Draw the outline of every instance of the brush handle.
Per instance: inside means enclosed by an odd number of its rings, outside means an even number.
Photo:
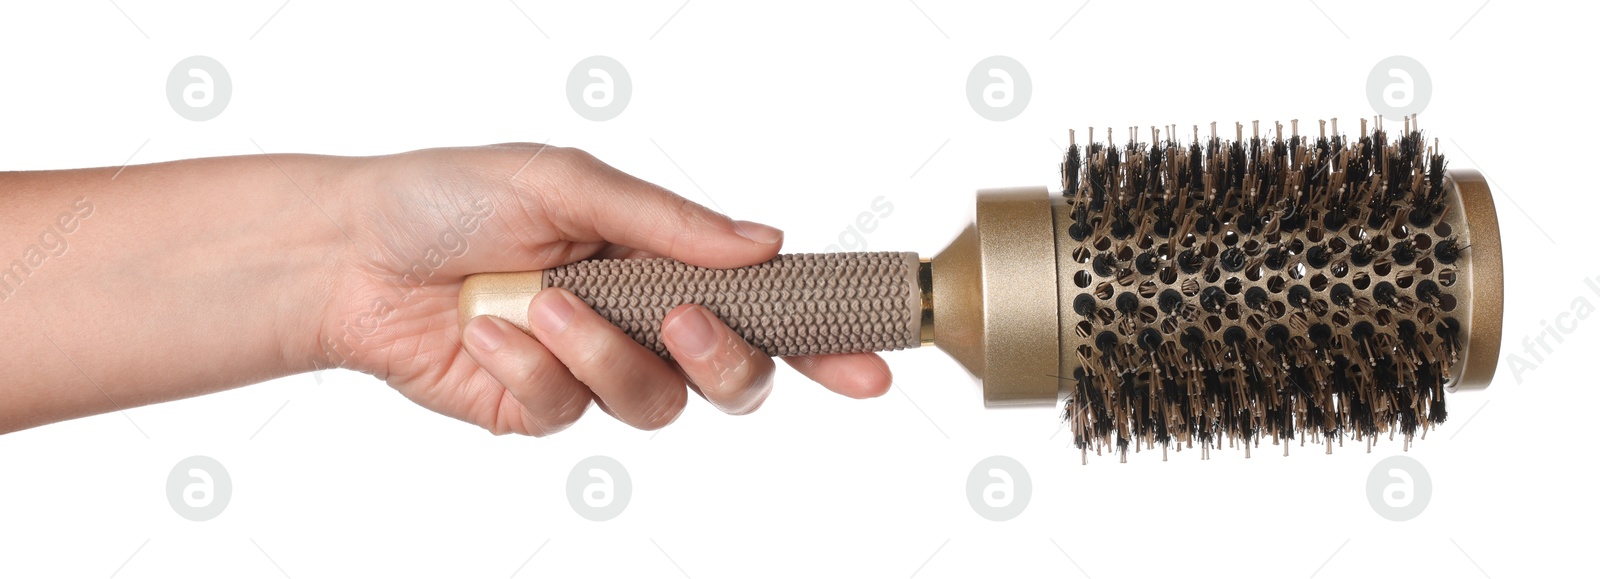
[[[921,342],[922,295],[918,281],[919,259],[915,253],[861,252],[856,253],[788,254],[758,265],[732,269],[707,269],[663,258],[587,260],[539,272],[481,274],[470,276],[462,288],[460,312],[461,324],[478,315],[498,315],[527,332],[527,303],[541,289],[558,287],[571,292],[642,345],[670,358],[660,335],[662,320],[671,310],[686,303],[704,306],[753,346],[772,357],[883,351],[917,347]]]

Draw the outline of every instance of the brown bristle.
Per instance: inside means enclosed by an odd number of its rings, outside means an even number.
[[[1244,142],[1217,138],[1214,122],[1210,138],[1178,143],[1174,127],[1149,133],[1156,142],[1137,142],[1138,130],[1122,148],[1111,142],[1069,145],[1062,166],[1064,194],[1072,208],[1071,249],[1060,254],[1093,257],[1079,266],[1093,277],[1072,303],[1080,317],[1064,415],[1083,453],[1160,447],[1202,448],[1202,457],[1225,442],[1248,449],[1265,438],[1287,450],[1290,439],[1321,441],[1330,453],[1335,441],[1401,434],[1407,441],[1445,419],[1444,388],[1462,349],[1451,263],[1463,249],[1448,231],[1444,160],[1410,121],[1407,133],[1392,142],[1381,126],[1352,140],[1320,126],[1316,137],[1301,136],[1297,120],[1286,131],[1280,122]]]

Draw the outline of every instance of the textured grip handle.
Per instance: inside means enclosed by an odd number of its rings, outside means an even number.
[[[882,351],[916,347],[920,344],[921,296],[917,280],[919,261],[915,253],[874,252],[782,255],[766,263],[738,269],[706,269],[667,259],[622,259],[582,261],[544,271],[544,287],[560,287],[573,293],[640,343],[663,356],[669,356],[659,334],[666,313],[683,304],[699,304],[709,309],[752,345],[770,356],[787,356]]]

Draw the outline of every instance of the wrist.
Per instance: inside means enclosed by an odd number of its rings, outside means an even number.
[[[288,237],[282,244],[277,279],[277,309],[282,323],[277,328],[283,349],[283,363],[290,374],[344,366],[346,362],[337,345],[335,329],[344,321],[336,318],[341,287],[358,251],[355,242],[356,231],[352,219],[361,196],[372,187],[366,168],[369,159],[304,155],[274,156],[286,174],[295,175],[294,181],[276,193],[292,197],[300,209],[288,213],[286,220],[279,225]]]

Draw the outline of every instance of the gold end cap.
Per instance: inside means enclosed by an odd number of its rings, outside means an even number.
[[[463,282],[458,305],[458,318],[462,327],[473,318],[484,315],[494,316],[505,320],[523,331],[532,334],[528,324],[527,311],[532,299],[544,286],[543,271],[528,272],[475,274],[467,277]]]
[[[1482,174],[1473,170],[1454,169],[1448,172],[1449,179],[1457,193],[1457,208],[1464,216],[1467,228],[1462,240],[1466,246],[1467,276],[1470,291],[1469,308],[1464,332],[1466,345],[1458,374],[1448,387],[1450,391],[1483,389],[1488,387],[1496,371],[1501,343],[1504,299],[1503,258],[1497,215],[1488,183]]]

